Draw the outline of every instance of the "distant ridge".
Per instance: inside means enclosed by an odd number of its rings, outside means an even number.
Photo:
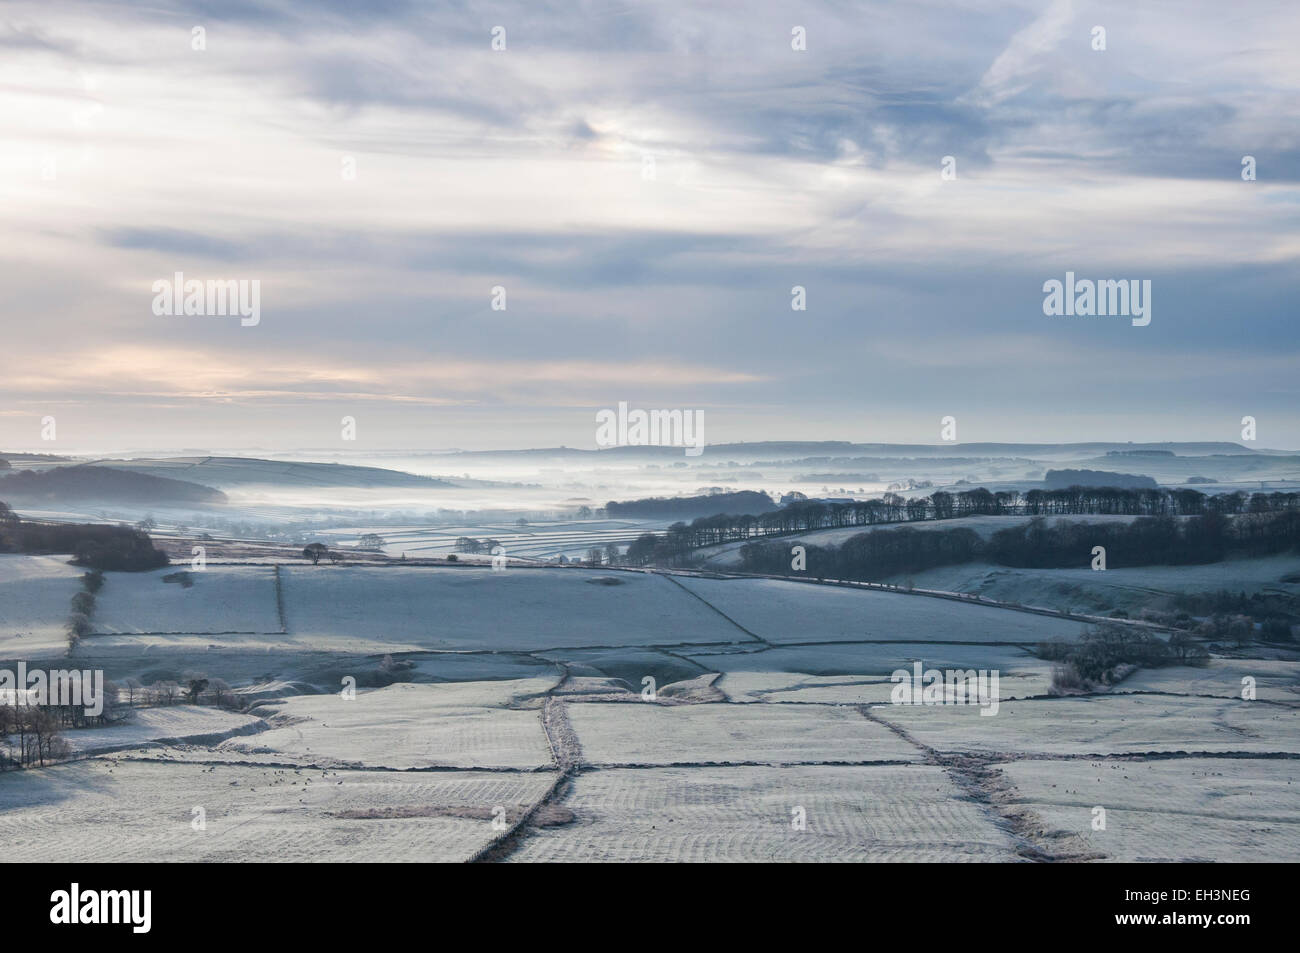
[[[440,479],[375,467],[335,463],[299,462],[237,457],[194,456],[184,457],[94,461],[94,466],[170,479],[183,479],[221,488],[270,484],[282,487],[421,488],[454,487],[458,485]]]
[[[0,498],[12,503],[91,501],[167,504],[224,504],[227,500],[225,494],[213,488],[192,482],[90,465],[54,467],[42,470],[21,470],[0,478]]]
[[[855,443],[847,441],[759,441],[740,443],[711,444],[705,447],[705,457],[761,458],[835,455],[840,456],[880,454],[922,457],[975,456],[1021,456],[1071,454],[1085,454],[1102,456],[1111,451],[1134,452],[1167,451],[1179,456],[1294,454],[1300,451],[1256,450],[1228,441],[1136,443],[1103,441],[1053,444],[1045,443],[999,443],[993,442],[934,444]],[[664,446],[623,446],[596,450],[564,447],[450,452],[445,456],[488,457],[498,456],[589,457],[597,454],[617,457],[682,458],[683,448]]]

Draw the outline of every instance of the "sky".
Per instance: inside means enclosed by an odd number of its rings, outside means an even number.
[[[628,406],[702,411],[707,443],[783,438],[938,444],[943,416],[955,417],[957,441],[1240,440],[1243,416],[1256,418],[1257,447],[1300,448],[1300,56],[1300,6],[1292,2],[1124,2],[956,0],[867,3],[517,2],[11,2],[0,7],[0,448],[62,453],[112,448],[439,448],[596,447],[596,411]],[[1044,315],[1045,281],[1078,278],[1151,281],[1151,319]],[[246,326],[237,315],[155,313],[155,281],[184,278],[259,283],[258,323]],[[343,417],[353,418],[356,441],[344,442]]]

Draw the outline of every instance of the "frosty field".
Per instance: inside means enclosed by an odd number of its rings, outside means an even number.
[[[1117,607],[1135,613],[1144,608],[1171,609],[1178,593],[1205,593],[1223,589],[1233,592],[1257,593],[1276,592],[1300,595],[1300,583],[1282,581],[1300,569],[1294,557],[1278,556],[1232,560],[1204,565],[1170,566],[1112,567],[1099,572],[1085,566],[1077,569],[1017,569],[983,563],[971,563],[934,569],[907,575],[917,587],[978,594],[991,599],[1086,613],[1105,613]],[[898,576],[885,580],[902,585],[904,577]]]
[[[0,657],[31,658],[61,654],[66,648],[67,638],[63,628],[71,597],[79,590],[78,579],[84,571],[68,564],[67,556],[33,556],[0,554]]]
[[[764,579],[705,579],[689,577],[681,579],[681,584],[757,636],[773,644],[838,641],[934,642],[972,642],[1032,644],[1053,638],[1074,639],[1080,634],[1080,624],[1066,620],[913,595]]]
[[[716,704],[664,707],[655,705],[588,703],[570,706],[569,718],[581,743],[586,763],[601,765],[702,763],[707,764],[740,763],[796,764],[801,763],[910,761],[919,760],[919,752],[888,730],[861,717],[855,709],[845,707],[745,706]]]
[[[220,751],[283,755],[287,759],[334,765],[363,764],[398,769],[454,766],[529,769],[551,766],[552,760],[536,710],[506,708],[512,698],[543,695],[555,683],[539,679],[526,681],[430,685],[398,684],[377,690],[360,692],[350,701],[333,694],[292,697],[274,709],[276,724],[284,723],[249,739],[236,739],[220,745]]]
[[[1245,850],[1269,860],[1295,859],[1299,809],[1290,785],[1300,758],[1300,659],[1284,650],[1216,655],[1205,666],[1138,669],[1105,692],[1053,698],[1052,665],[1033,654],[1041,640],[1079,638],[1082,621],[915,594],[771,580],[574,569],[296,565],[272,565],[211,565],[186,587],[161,581],[162,573],[108,574],[88,635],[69,660],[119,682],[224,678],[244,710],[146,702],[117,725],[64,731],[73,760],[0,773],[0,833],[13,860],[398,861],[965,861],[1233,859]],[[22,595],[0,606],[6,652],[34,659],[67,651],[60,623],[80,573],[59,557],[0,557],[0,592]],[[918,663],[927,669],[996,670],[1001,705],[991,717],[972,706],[893,705],[891,673]],[[1091,830],[1092,806],[1109,810],[1107,830]],[[1243,679],[1253,679],[1258,701],[1242,700]],[[191,827],[196,806],[204,809],[206,829]]]
[[[516,809],[541,797],[553,779],[541,774],[464,772],[428,774],[369,771],[315,771],[274,766],[134,761],[123,755],[16,773],[0,783],[0,839],[6,846],[6,860],[54,862],[218,862],[265,861],[288,862],[462,861],[492,840],[492,808]],[[194,830],[195,808],[203,808],[206,829]]]
[[[560,802],[577,816],[574,824],[531,831],[513,860],[528,862],[594,861],[689,862],[831,861],[843,862],[1016,860],[1014,837],[959,794],[941,769],[922,765],[856,767],[746,767],[603,769],[578,776]],[[804,811],[805,829],[793,828],[794,810]]]
[[[1120,695],[1014,701],[1001,705],[997,716],[984,717],[976,707],[881,706],[874,710],[878,717],[903,730],[918,743],[946,751],[1034,754],[1058,753],[1075,756],[1153,752],[1242,752],[1254,754],[1277,753],[1300,755],[1300,709],[1284,705],[1194,696],[1124,694]]]
[[[286,608],[291,632],[298,639],[350,650],[369,645],[371,651],[410,651],[425,649],[537,651],[562,647],[702,644],[745,641],[743,632],[657,575],[616,573],[621,585],[604,586],[587,582],[610,574],[565,570],[520,569],[498,573],[487,569],[357,569],[330,567],[294,567],[285,573]]]
[[[1300,854],[1300,760],[1202,759],[1104,763],[1085,761],[1021,761],[999,766],[1013,786],[1011,803],[1031,810],[1042,819],[1050,839],[1074,841],[1077,850],[1102,853],[1114,860],[1128,862],[1159,862],[1233,861],[1294,862]],[[1105,809],[1105,830],[1093,829],[1094,806]]]
[[[179,571],[174,567],[151,572],[114,574],[98,596],[94,624],[95,632],[110,634],[158,633],[226,634],[243,633],[275,634],[281,629],[276,609],[274,574],[272,567],[222,567],[188,574],[193,585],[186,587],[176,583],[164,583],[161,577]]]

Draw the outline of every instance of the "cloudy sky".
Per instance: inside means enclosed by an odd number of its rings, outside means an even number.
[[[356,417],[359,448],[595,446],[595,410],[617,406],[703,409],[709,442],[782,438],[938,442],[940,417],[956,416],[959,440],[1239,439],[1243,415],[1258,418],[1259,446],[1300,447],[1300,56],[1300,6],[1290,0],[1125,2],[959,0],[861,3],[432,3],[283,0],[138,4],[15,1],[0,6],[0,448],[340,447],[340,418]],[[1152,322],[1043,315],[1044,280],[1077,276],[1152,281]],[[243,328],[238,317],[154,315],[152,284],[179,271],[188,278],[260,281],[261,324]],[[54,444],[39,439],[45,415],[58,421]],[[806,287],[807,311],[790,309],[794,285]],[[1257,181],[1242,181],[1245,155],[1256,157]],[[506,310],[491,309],[493,287],[506,288]],[[955,157],[956,179],[941,177],[943,157]],[[795,26],[806,34],[806,50],[791,49]]]

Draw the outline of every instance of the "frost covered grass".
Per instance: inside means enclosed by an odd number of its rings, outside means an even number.
[[[998,766],[1012,785],[1010,804],[1033,811],[1041,821],[1044,838],[1077,851],[1103,854],[1107,860],[1126,862],[1293,862],[1300,853],[1300,760],[1206,759],[1145,761],[1019,761]],[[1094,829],[1094,807],[1104,808],[1105,829]]]

